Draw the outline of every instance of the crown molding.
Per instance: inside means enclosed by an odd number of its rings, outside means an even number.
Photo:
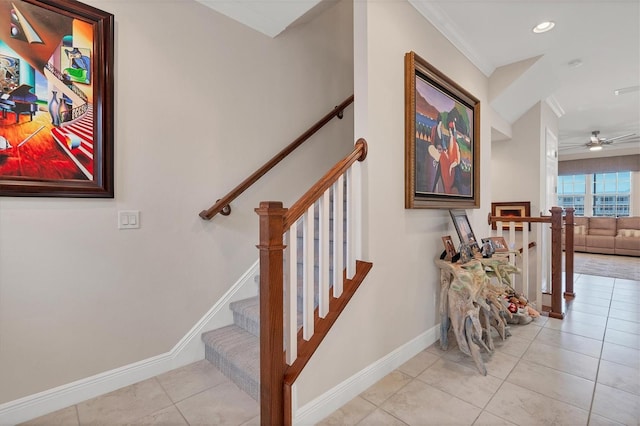
[[[496,67],[487,60],[478,55],[474,50],[467,42],[448,15],[444,11],[436,2],[420,0],[408,0],[410,4],[432,24],[468,59],[486,76],[488,77],[492,74]]]

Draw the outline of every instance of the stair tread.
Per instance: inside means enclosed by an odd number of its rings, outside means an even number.
[[[202,340],[210,347],[225,357],[236,366],[241,368],[258,381],[259,381],[259,338],[256,336],[235,325],[231,325],[207,332],[202,335]]]
[[[259,316],[259,296],[254,296],[254,297],[243,299],[230,303],[230,309],[235,312],[255,314],[256,312]]]

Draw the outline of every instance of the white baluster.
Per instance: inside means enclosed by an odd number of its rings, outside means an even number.
[[[297,357],[297,232],[298,226],[296,221],[291,226],[285,238],[287,242],[286,255],[288,266],[285,270],[285,316],[285,330],[284,330],[286,345],[286,363],[291,366]]]
[[[530,300],[529,289],[529,238],[528,223],[522,223],[522,245],[523,249],[522,256],[522,292],[527,299]]]
[[[497,230],[496,235],[500,237],[503,236],[503,223],[502,221],[498,221],[497,223],[496,221],[496,228]]]
[[[330,191],[326,190],[323,195],[319,200],[319,259],[318,263],[319,269],[319,318],[325,318],[329,311],[329,282],[330,278],[329,273],[329,266],[330,262],[329,255],[329,221]]]
[[[333,280],[333,294],[336,299],[341,296],[343,289],[344,254],[344,181],[344,177],[340,176],[334,186],[334,218],[333,227],[334,231]]]
[[[303,279],[303,339],[310,340],[314,333],[314,205],[312,205],[304,215],[303,250],[303,268],[304,272]]]
[[[514,251],[516,250],[515,243],[515,222],[509,222],[509,243],[508,241],[510,251]],[[509,256],[510,262],[514,265],[516,265],[516,261],[515,254],[510,252]],[[516,275],[512,273],[512,283],[514,283],[514,287],[515,287],[516,279]]]
[[[352,176],[353,174],[352,168],[349,168],[346,173],[347,180],[347,259],[347,278],[350,279],[355,275],[355,234],[354,229],[355,221],[354,212]]]

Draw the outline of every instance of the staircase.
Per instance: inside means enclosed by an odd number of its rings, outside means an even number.
[[[260,386],[260,371],[259,367],[260,359],[259,348],[260,320],[259,295],[230,303],[229,307],[233,314],[234,324],[204,333],[201,338],[205,344],[205,358],[212,363],[224,374],[255,400],[259,402]],[[297,233],[297,262],[298,328],[302,327],[303,246],[303,228],[299,225]],[[314,307],[318,307],[318,274],[319,216],[317,208],[314,217]],[[330,234],[330,244],[333,243],[333,213],[329,216]],[[330,212],[333,212],[333,196],[330,196]],[[343,209],[346,213],[347,200],[345,196]],[[344,244],[343,253],[346,253],[346,240]],[[332,244],[329,257],[333,257]],[[332,276],[332,268],[330,268],[330,276]]]

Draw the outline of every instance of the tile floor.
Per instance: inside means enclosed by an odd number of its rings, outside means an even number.
[[[640,425],[640,309],[640,282],[627,280],[580,275],[575,280],[576,300],[570,304],[564,321],[542,317],[527,325],[511,327],[512,337],[503,342],[496,338],[496,353],[485,357],[488,375],[483,377],[478,373],[472,360],[454,347],[445,352],[439,349],[438,343],[426,349],[322,421],[320,425],[593,425]],[[259,425],[259,408],[257,403],[241,391],[207,361],[201,361],[31,421],[28,425],[143,424],[188,425]]]

